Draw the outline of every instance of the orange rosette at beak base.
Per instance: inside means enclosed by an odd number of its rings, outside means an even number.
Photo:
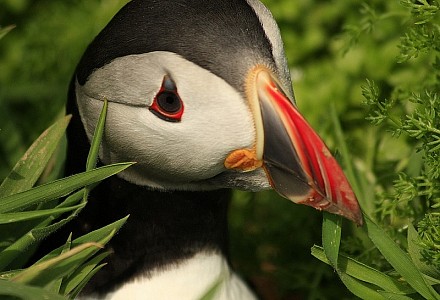
[[[262,166],[263,164],[262,160],[257,159],[255,150],[249,149],[239,149],[231,152],[227,157],[224,164],[227,169],[232,169],[239,170],[247,172],[248,171],[252,171]]]

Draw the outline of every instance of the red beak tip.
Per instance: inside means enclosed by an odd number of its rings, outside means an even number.
[[[250,81],[255,87],[255,92],[248,98],[254,100],[251,105],[256,116],[256,121],[257,134],[260,133],[256,140],[263,144],[256,153],[262,153],[263,166],[272,187],[282,196],[294,202],[311,206],[317,209],[326,211],[343,216],[359,225],[363,224],[362,215],[357,200],[340,166],[322,140],[307,122],[290,99],[285,95],[270,71],[260,66],[251,71]]]
[[[363,218],[361,213],[359,211],[359,213],[347,215],[341,214],[343,216],[352,221],[359,227],[361,227],[363,224]]]
[[[312,197],[308,197],[304,200],[296,203],[310,206],[320,211],[326,211],[333,214],[339,215],[353,221],[356,225],[361,226],[363,225],[363,219],[361,211],[356,198],[345,199],[340,203],[335,202],[330,199],[323,197],[319,194],[315,192]]]
[[[357,210],[353,210],[341,209],[337,212],[334,213],[342,216],[352,221],[358,226],[362,226],[363,224],[363,220],[361,212],[359,208],[355,209]]]

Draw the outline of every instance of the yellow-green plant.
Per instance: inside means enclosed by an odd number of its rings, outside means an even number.
[[[66,236],[66,243],[43,257],[31,266],[23,269],[27,258],[32,254],[33,246],[76,216],[86,205],[89,190],[100,181],[121,171],[130,166],[130,162],[104,166],[99,168],[95,167],[106,116],[106,104],[105,102],[92,143],[85,172],[40,185],[34,186],[63,136],[71,116],[64,117],[42,133],[20,160],[0,186],[0,297],[11,296],[21,299],[56,299],[75,298],[92,276],[105,265],[101,261],[109,254],[105,252],[97,254],[124,223],[127,217],[105,227],[73,240]]]
[[[346,141],[334,113],[333,118],[336,130],[337,142],[349,176],[364,211],[365,226],[354,231],[354,235],[365,240],[357,245],[351,240],[342,245],[347,252],[358,253],[358,257],[340,253],[339,248],[341,237],[341,219],[325,213],[323,225],[323,247],[314,246],[311,253],[322,261],[334,267],[342,281],[353,294],[364,299],[440,299],[439,289],[440,283],[440,92],[440,7],[439,1],[413,0],[402,0],[401,5],[406,9],[397,15],[387,12],[378,12],[371,6],[364,4],[364,17],[358,26],[350,27],[351,43],[362,35],[378,30],[381,20],[391,18],[398,19],[405,18],[406,27],[399,44],[400,54],[394,59],[400,66],[395,68],[401,77],[402,69],[411,67],[412,60],[419,59],[426,66],[421,78],[414,78],[415,85],[400,79],[391,87],[384,82],[377,83],[373,80],[368,80],[362,90],[369,112],[367,119],[380,128],[376,133],[375,138],[379,143],[387,138],[392,140],[387,144],[407,154],[407,158],[399,152],[396,160],[381,159],[401,171],[392,175],[393,168],[377,175],[379,169],[369,171],[377,174],[375,180],[366,180],[366,170],[357,170],[348,153]],[[377,249],[382,257],[375,255],[376,262],[361,256],[372,249]],[[381,86],[389,91],[381,92]],[[393,177],[392,182],[387,176]]]

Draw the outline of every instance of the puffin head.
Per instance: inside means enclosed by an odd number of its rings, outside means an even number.
[[[133,0],[123,7],[88,47],[77,68],[72,84],[73,93],[69,100],[77,107],[86,136],[91,140],[104,99],[109,103],[104,136],[100,152],[100,160],[105,164],[135,160],[135,165],[119,174],[122,179],[137,185],[166,191],[181,190],[197,191],[224,188],[235,188],[256,191],[272,187],[283,196],[293,201],[342,215],[361,225],[362,219],[356,198],[343,172],[322,141],[299,113],[295,104],[290,77],[278,28],[270,12],[257,0],[204,1],[200,0]]]

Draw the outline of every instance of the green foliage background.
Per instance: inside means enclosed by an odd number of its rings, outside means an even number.
[[[439,1],[384,1],[264,0],[279,23],[289,61],[298,107],[338,157],[343,149],[332,118],[333,113],[338,116],[359,184],[360,200],[365,213],[371,216],[406,250],[408,242],[406,238],[408,224],[415,225],[421,237],[421,252],[425,262],[440,273],[439,165],[440,122],[439,113],[440,70]],[[17,160],[36,137],[57,118],[62,115],[70,77],[85,47],[126,0],[68,0],[60,1],[38,0],[0,0],[0,26],[15,24],[15,28],[0,41],[0,179],[5,177]],[[231,249],[234,265],[264,294],[272,295],[272,299],[350,299],[355,298],[342,284],[333,269],[309,255],[312,244],[321,244],[321,214],[309,208],[291,204],[270,192],[255,194],[237,192],[231,208]],[[384,272],[393,270],[362,231],[345,222],[342,250],[359,260]]]

